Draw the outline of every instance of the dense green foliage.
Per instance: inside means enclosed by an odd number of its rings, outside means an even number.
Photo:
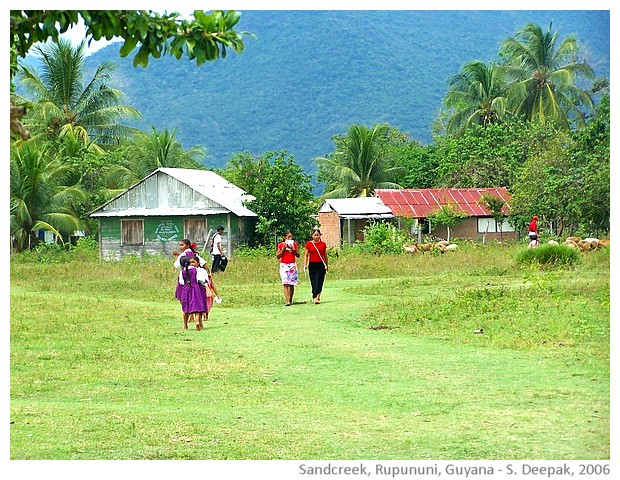
[[[84,42],[74,48],[67,39],[60,39],[58,43],[38,44],[32,48],[41,58],[41,73],[24,66],[18,78],[26,93],[26,100],[32,111],[24,122],[33,136],[38,140],[55,139],[70,130],[77,130],[86,139],[91,140],[104,147],[118,145],[121,139],[135,130],[118,122],[140,115],[132,106],[120,105],[123,94],[120,90],[109,87],[109,82],[115,66],[110,62],[105,62],[99,66],[92,79],[86,81],[83,70],[85,46]]]
[[[507,104],[514,94],[496,72],[473,60],[466,64],[462,75],[454,77],[446,102],[456,108],[466,107],[469,100],[489,101],[488,108],[473,114],[477,121],[459,122],[458,135],[436,134],[434,145],[425,146],[397,128],[384,123],[369,127],[355,122],[346,131],[333,136],[334,151],[316,159],[319,168],[318,179],[325,187],[321,198],[371,195],[375,188],[486,187],[506,186],[512,195],[511,222],[522,229],[533,213],[541,216],[541,230],[557,235],[579,232],[585,235],[606,235],[610,227],[609,110],[608,83],[600,81],[593,87],[598,95],[603,92],[600,104],[581,130],[567,131],[561,122],[528,120],[527,115],[503,117],[504,96],[499,105],[490,98],[505,93]],[[75,186],[87,192],[85,197],[69,206],[90,234],[94,225],[86,218],[89,211],[160,167],[203,168],[204,147],[197,145],[185,151],[181,144],[181,127],[159,131],[152,127],[151,134],[133,131],[117,123],[134,108],[119,106],[122,90],[108,87],[112,65],[106,61],[96,71],[91,81],[83,85],[84,44],[73,50],[65,41],[36,48],[43,56],[41,77],[32,67],[25,66],[21,76],[23,88],[30,92],[32,108],[25,120],[36,135],[30,142],[40,142],[48,157],[71,171],[65,185]],[[286,149],[277,154],[270,150],[264,154],[236,153],[222,172],[225,177],[257,198],[249,207],[259,214],[254,242],[269,244],[284,230],[290,229],[298,236],[304,236],[315,222],[312,217],[317,207],[312,191],[311,177]],[[71,226],[52,223],[44,228],[66,236],[72,234]],[[441,210],[432,221],[451,227],[453,216]],[[498,73],[516,61],[515,42]],[[555,67],[567,57],[565,51],[552,62]],[[554,52],[553,38],[545,37],[550,54]],[[572,36],[566,44],[569,52],[576,52]],[[518,32],[530,31],[543,32],[529,25]]]
[[[486,63],[496,59],[502,42],[531,21],[545,27],[552,23],[562,36],[575,33],[598,77],[609,76],[609,11],[486,11],[482,10],[444,11],[337,11],[253,10],[242,12],[238,26],[257,35],[247,39],[244,52],[196,70],[194,63],[163,57],[149,64],[148,69],[134,69],[129,59],[119,59],[118,45],[111,45],[87,58],[87,64],[92,70],[107,58],[119,64],[116,85],[127,94],[128,102],[143,114],[135,126],[147,131],[152,125],[158,130],[178,128],[179,139],[186,148],[203,144],[207,153],[204,164],[209,168],[223,168],[235,152],[248,151],[257,154],[267,151],[288,150],[307,173],[316,174],[315,157],[325,157],[333,148],[332,136],[345,133],[351,124],[373,125],[386,123],[409,134],[412,139],[426,145],[433,143],[433,124],[449,87],[450,79],[468,62],[477,60]]]
[[[34,246],[38,243],[37,230],[51,231],[62,242],[68,240],[67,235],[83,228],[84,222],[76,213],[75,206],[86,197],[83,190],[77,185],[70,182],[71,172],[67,165],[63,165],[55,156],[50,156],[47,150],[28,143],[19,146],[15,145],[11,147],[10,158],[10,224],[13,247],[20,251]]]
[[[364,242],[360,242],[356,244],[356,248],[362,252],[381,255],[391,253],[391,254],[402,253],[403,249],[403,244],[411,240],[402,229],[398,229],[389,223],[372,221],[364,228]]]
[[[319,177],[325,184],[324,198],[368,197],[373,195],[376,188],[402,188],[396,181],[406,172],[403,168],[395,166],[390,167],[387,160],[390,130],[388,125],[376,125],[371,128],[360,125],[351,125],[345,135],[335,136],[333,140],[336,146],[335,152],[328,157],[316,158],[319,168]]]
[[[549,231],[560,235],[578,232],[586,236],[608,234],[610,227],[610,168],[609,149],[610,145],[609,128],[610,119],[608,94],[605,94],[591,121],[586,128],[570,134],[542,129],[532,124],[532,138],[539,136],[539,147],[535,148],[516,172],[516,178],[511,188],[512,198],[512,223],[523,228],[534,213],[541,217],[542,231]]]
[[[81,19],[86,27],[86,37],[93,40],[122,38],[124,42],[119,54],[124,58],[140,45],[133,61],[133,66],[147,67],[150,57],[157,58],[163,55],[171,55],[178,59],[185,55],[200,66],[204,62],[226,57],[227,48],[231,48],[236,52],[242,52],[244,47],[241,35],[233,30],[241,15],[234,11],[215,11],[209,14],[199,10],[193,12],[194,20],[181,20],[177,12],[161,14],[152,11],[138,10],[10,10],[10,25],[11,29],[10,44],[12,56],[11,78],[15,72],[14,65],[17,56],[24,57],[36,42],[46,42],[49,38],[56,44],[59,40],[59,34],[65,32]]]
[[[455,109],[446,126],[446,131],[450,134],[462,133],[473,125],[479,125],[486,127],[492,124],[501,122],[506,116],[506,85],[497,68],[492,64],[488,66],[479,61],[473,61],[465,64],[461,72],[453,77],[450,83],[449,90],[444,100],[447,107]]]
[[[258,221],[256,227],[257,240],[263,244],[268,245],[278,241],[286,230],[290,230],[296,238],[306,238],[316,223],[313,217],[317,210],[310,183],[310,176],[295,162],[294,157],[286,152],[267,152],[259,157],[255,157],[246,151],[234,156],[225,170],[221,172],[228,180],[256,198],[247,203],[247,207],[258,215]]]
[[[501,68],[508,80],[507,90],[508,106],[515,115],[522,116],[529,121],[542,122],[552,121],[563,128],[584,127],[586,115],[594,106],[590,93],[582,87],[584,80],[594,80],[595,74],[590,66],[579,59],[580,49],[576,36],[571,34],[559,42],[559,32],[550,25],[546,31],[539,25],[529,23],[512,37],[503,42],[500,54],[505,61]]]
[[[177,138],[175,130],[171,132],[167,130],[159,133],[153,128],[150,134],[138,132],[126,142],[117,154],[121,155],[123,159],[121,163],[109,173],[108,180],[109,184],[114,186],[118,189],[126,189],[138,182],[159,168],[176,168],[205,169],[201,162],[204,155],[204,150],[198,146],[185,151]]]

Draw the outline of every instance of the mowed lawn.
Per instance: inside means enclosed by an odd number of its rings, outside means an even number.
[[[285,307],[275,259],[232,259],[228,271],[216,277],[224,302],[213,308],[204,331],[183,331],[180,306],[173,297],[175,274],[170,261],[138,260],[109,264],[90,259],[56,263],[40,263],[15,256],[11,263],[11,352],[10,459],[522,459],[608,459],[610,454],[610,375],[609,252],[590,252],[576,268],[546,271],[516,266],[513,259],[518,247],[466,246],[448,255],[342,256],[332,259],[321,305],[311,304],[309,280],[302,278],[291,307]]]

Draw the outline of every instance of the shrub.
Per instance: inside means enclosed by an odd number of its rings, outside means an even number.
[[[239,246],[234,252],[235,260],[246,260],[260,258],[275,258],[276,251],[275,247],[261,245],[253,247],[244,244]],[[298,243],[300,250],[304,245],[299,245],[299,241]]]
[[[99,245],[97,241],[94,237],[90,236],[86,236],[82,237],[79,237],[76,243],[76,246],[72,248],[75,251],[79,251],[98,252]]]
[[[399,229],[388,223],[382,222],[370,222],[364,229],[364,241],[358,244],[360,251],[377,254],[390,253],[403,253],[403,245],[408,239],[404,231]]]
[[[572,266],[581,261],[581,255],[576,250],[565,245],[543,245],[537,248],[529,248],[521,250],[516,254],[516,262],[520,265],[538,265],[545,268],[551,268],[567,266]]]

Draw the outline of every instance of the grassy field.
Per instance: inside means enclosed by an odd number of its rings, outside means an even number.
[[[513,258],[521,246],[463,245],[459,251],[443,255],[364,256],[347,252],[331,260],[321,305],[312,304],[308,278],[297,287],[293,307],[285,307],[275,258],[233,258],[226,272],[215,277],[224,303],[214,306],[204,331],[183,331],[180,306],[173,296],[176,274],[170,259],[134,259],[112,264],[73,254],[58,259],[16,255],[11,260],[10,419],[10,459],[438,459],[608,459],[610,455],[610,270],[608,251],[589,252],[575,268],[546,270],[519,267]]]

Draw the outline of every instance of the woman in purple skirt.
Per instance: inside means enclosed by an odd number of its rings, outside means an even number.
[[[203,258],[199,256],[196,250],[197,248],[196,244],[191,243],[189,239],[182,239],[179,243],[180,252],[174,248],[173,253],[175,258],[174,267],[177,268],[181,268],[181,259],[185,257],[189,258],[193,257],[197,257],[199,261],[201,266],[204,266],[206,262]],[[175,296],[180,302],[181,298],[180,297],[182,289],[181,288],[181,284],[177,281],[175,292]]]
[[[196,330],[203,330],[202,317],[207,308],[204,294],[200,282],[208,281],[204,269],[198,268],[190,264],[190,257],[184,256],[180,258],[181,271],[179,274],[178,282],[181,288],[180,297],[179,299],[181,304],[183,314],[184,328],[187,331],[189,318],[191,315],[196,323]]]

